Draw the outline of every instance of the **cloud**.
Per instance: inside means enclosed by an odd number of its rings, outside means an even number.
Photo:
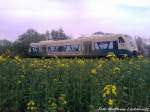
[[[148,0],[104,0],[106,1],[100,0],[92,0],[94,1],[88,0],[86,3],[85,7],[86,11],[85,12],[85,16],[88,18],[106,19],[107,21],[116,22],[125,22],[123,23],[128,24],[129,21],[135,23],[139,22],[139,21],[144,23],[147,22],[150,14],[150,7],[147,6],[150,6],[150,1]]]
[[[150,0],[117,0],[115,1],[119,3],[117,4],[123,4],[128,6],[139,7],[149,7],[150,5]]]
[[[48,29],[58,28],[60,26],[64,28],[66,32],[70,33],[79,34],[84,34],[100,30],[108,32],[123,32],[127,33],[140,32],[146,32],[147,35],[149,30],[147,30],[150,26],[149,18],[150,12],[150,0],[10,0],[1,0],[0,7],[0,15],[1,13],[0,22],[1,26],[0,27],[0,34],[4,36],[12,36],[16,37],[23,32],[28,28],[36,28],[39,32],[44,31]]]
[[[11,17],[20,18],[39,18],[37,19],[44,18],[42,19],[46,18],[48,19],[52,17],[53,18],[55,19],[60,18],[60,19],[66,17],[70,15],[70,13],[67,9],[64,3],[62,3],[58,1],[50,0],[52,1],[44,0],[12,0],[10,4],[10,0],[6,0],[2,2],[1,1],[0,8],[0,12],[5,12],[5,14],[3,14]]]

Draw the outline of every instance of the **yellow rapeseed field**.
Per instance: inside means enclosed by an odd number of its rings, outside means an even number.
[[[12,58],[0,56],[0,112],[95,112],[99,108],[129,108],[129,107],[133,108],[137,107],[142,108],[149,108],[150,104],[150,60],[142,57],[132,58],[128,58],[121,60],[109,54],[109,59],[81,59],[76,58],[72,59],[54,58],[47,59],[41,58],[22,58],[18,57]]]

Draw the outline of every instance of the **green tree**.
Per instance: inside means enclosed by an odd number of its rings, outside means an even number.
[[[146,51],[145,55],[149,57],[150,57],[150,38],[148,39],[146,39],[146,41],[144,45],[145,51]]]
[[[135,38],[138,50],[139,50],[140,54],[144,55],[144,44],[143,39],[139,36]]]
[[[44,34],[41,34],[36,31],[33,29],[28,29],[26,32],[19,36],[19,37],[13,44],[13,55],[15,55],[26,56],[24,57],[28,56],[28,52],[30,45],[30,43],[34,43],[44,40],[46,40],[46,38]]]
[[[52,30],[51,32],[51,36],[52,40],[61,40],[70,39],[71,37],[65,34],[62,28],[61,28],[57,30]]]
[[[47,30],[45,34],[46,39],[48,40],[52,40],[52,38],[51,33]]]
[[[11,51],[12,43],[11,41],[4,39],[6,40],[0,40],[0,55],[11,55]]]

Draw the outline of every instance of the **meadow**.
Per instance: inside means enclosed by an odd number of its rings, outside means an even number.
[[[43,59],[31,58],[23,58],[15,57],[14,59],[7,57],[0,56],[0,112],[95,112],[99,108],[109,108],[107,107],[116,108],[150,108],[150,60],[142,57],[134,58],[127,58],[122,60],[112,57],[109,59],[80,59],[76,58],[72,59],[54,58],[49,59],[41,58]]]

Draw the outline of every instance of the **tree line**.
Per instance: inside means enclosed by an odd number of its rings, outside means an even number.
[[[64,33],[63,29],[61,28],[57,30],[46,31],[44,34],[39,33],[35,30],[33,29],[29,29],[24,33],[20,35],[19,35],[18,39],[17,39],[13,42],[10,41],[5,39],[4,40],[0,40],[0,55],[8,55],[13,57],[17,55],[19,56],[26,57],[28,56],[28,52],[30,45],[30,43],[34,43],[47,40],[56,40],[54,41],[59,40],[70,39],[71,37]]]
[[[146,39],[149,40],[148,42],[144,40],[145,39],[139,36],[138,35],[135,39],[137,45],[138,51],[139,49],[140,54],[144,55],[142,56],[150,57],[150,38]]]
[[[28,52],[30,45],[30,43],[34,43],[47,40],[53,40],[57,41],[58,40],[71,39],[71,36],[66,35],[62,28],[57,29],[59,30],[55,30],[47,31],[43,34],[39,33],[35,30],[33,29],[29,29],[24,33],[20,35],[19,35],[18,39],[17,39],[13,42],[10,41],[5,39],[6,40],[0,40],[0,55],[6,55],[11,56],[13,57],[17,55],[20,56],[24,57],[28,57]],[[135,39],[135,41],[137,45],[138,49],[140,53],[141,54],[145,56],[149,56],[150,58],[150,44],[147,44],[142,37],[138,36]],[[103,32],[97,32],[93,33],[93,35],[99,34],[103,34]]]

